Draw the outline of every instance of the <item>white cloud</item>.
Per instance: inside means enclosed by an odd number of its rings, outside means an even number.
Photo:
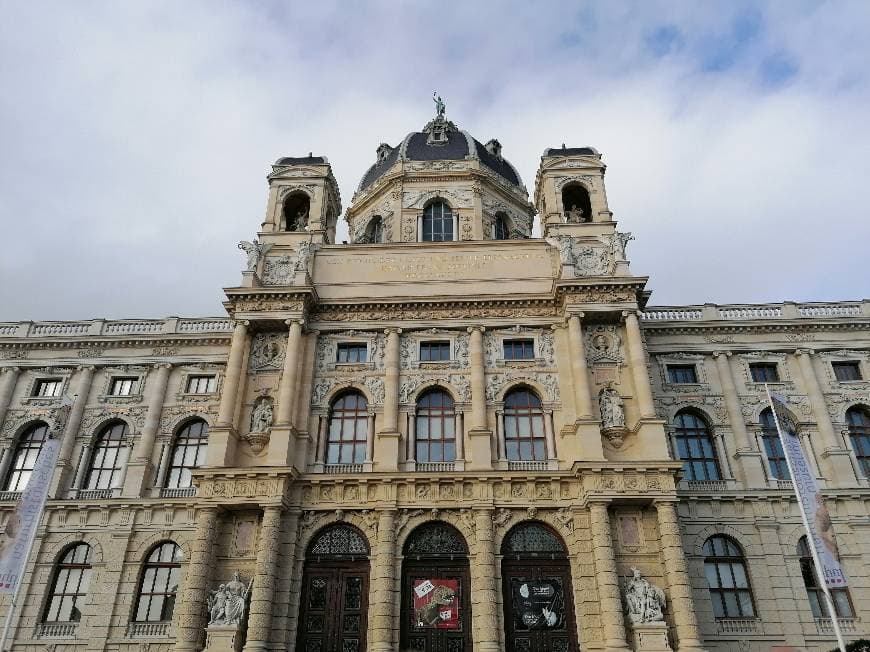
[[[0,221],[5,245],[0,263],[0,319],[122,317],[222,313],[220,286],[237,283],[241,259],[234,243],[253,234],[263,215],[268,165],[280,155],[327,154],[347,205],[379,142],[395,143],[430,119],[432,89],[446,97],[449,117],[483,141],[497,136],[531,190],[541,152],[548,146],[593,144],[605,155],[609,201],[621,226],[637,235],[629,250],[635,273],[650,274],[655,303],[740,302],[870,297],[863,259],[870,230],[865,215],[870,198],[864,165],[870,148],[866,28],[870,12],[866,4],[773,4],[765,8],[688,3],[588,4],[469,3],[343,4],[95,3],[6,3],[0,6]],[[674,36],[667,49],[652,47],[659,33]]]

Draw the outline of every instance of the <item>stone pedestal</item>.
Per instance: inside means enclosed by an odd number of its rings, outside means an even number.
[[[668,628],[666,623],[662,622],[651,622],[631,625],[632,641],[633,649],[637,652],[671,652],[671,648],[668,641]]]
[[[206,628],[206,642],[203,652],[241,652],[243,640],[241,629],[239,625],[211,625]]]

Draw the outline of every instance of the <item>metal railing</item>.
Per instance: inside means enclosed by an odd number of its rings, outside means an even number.
[[[170,636],[170,632],[171,622],[168,621],[164,622],[153,622],[129,623],[127,629],[127,638],[160,638]]]

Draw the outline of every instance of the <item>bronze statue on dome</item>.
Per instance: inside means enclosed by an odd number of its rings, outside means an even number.
[[[441,97],[437,92],[433,92],[433,101],[435,102],[436,110],[437,117],[444,118],[446,106]]]

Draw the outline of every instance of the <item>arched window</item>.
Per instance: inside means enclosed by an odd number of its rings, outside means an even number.
[[[505,397],[504,422],[505,452],[508,460],[517,461],[542,461],[547,459],[544,417],[541,402],[537,395],[525,387],[510,391]]]
[[[170,464],[166,478],[165,487],[170,488],[184,488],[192,486],[192,480],[191,471],[201,465],[205,458],[208,433],[208,426],[205,421],[198,419],[189,422],[178,432],[172,450]]]
[[[102,429],[95,442],[85,485],[86,489],[108,489],[118,486],[122,471],[120,453],[125,444],[124,440],[127,434],[127,424],[123,422],[116,422],[106,426]]]
[[[366,398],[358,392],[351,392],[342,395],[332,403],[330,416],[327,455],[327,464],[361,464],[365,459],[368,435],[368,408]]]
[[[180,577],[180,564],[182,560],[182,552],[179,546],[173,542],[167,541],[154,548],[147,558],[143,568],[136,599],[135,622],[163,622],[171,620],[173,613]]]
[[[708,425],[701,417],[690,411],[681,411],[676,416],[673,424],[674,430],[674,440],[678,458],[684,462],[683,468],[686,480],[695,481],[721,480],[721,475],[714,442],[712,434]]]
[[[364,557],[368,557],[370,553],[369,545],[366,539],[360,531],[351,525],[341,523],[326,526],[315,535],[308,547],[306,555],[307,561],[313,558],[324,559],[352,559]]]
[[[848,410],[846,414],[849,432],[852,444],[861,472],[864,477],[870,477],[870,415],[865,408],[853,407]]]
[[[309,220],[310,200],[307,194],[300,192],[294,192],[285,199],[283,209],[285,226],[287,231],[302,231],[306,230]]]
[[[799,539],[797,548],[802,576],[809,600],[812,613],[815,618],[830,618],[823,589],[819,582],[813,558],[805,535]],[[854,613],[847,589],[840,589],[830,589],[831,596],[837,617],[842,618],[854,618]]]
[[[703,547],[705,572],[711,596],[715,618],[755,618],[754,605],[744,555],[738,544],[727,536],[715,535],[706,540]]]
[[[432,390],[427,392],[417,400],[415,431],[416,435],[416,461],[421,463],[434,462],[451,462],[455,460],[455,422],[454,401],[448,393],[442,390]]]
[[[84,543],[78,543],[69,547],[59,561],[55,569],[43,622],[51,623],[58,622],[79,622],[81,618],[81,609],[87,594],[91,573],[90,546]]]
[[[502,544],[502,553],[505,557],[512,556],[519,558],[528,557],[567,558],[567,552],[561,538],[545,525],[537,522],[526,522],[515,525],[505,537]]]
[[[365,238],[365,242],[370,243],[382,243],[384,240],[384,227],[383,218],[377,214],[371,219],[366,228]]]
[[[577,183],[572,183],[565,186],[562,191],[562,201],[565,220],[570,223],[588,222],[592,221],[592,213],[591,204],[588,191],[581,185]]]
[[[425,208],[422,219],[422,241],[432,242],[451,241],[454,239],[453,228],[453,214],[449,206],[445,203],[440,201],[431,203]]]
[[[43,444],[49,437],[49,430],[47,424],[39,422],[30,426],[19,438],[11,460],[4,484],[4,491],[23,491],[28,482]]]
[[[789,480],[790,476],[783,448],[776,426],[775,418],[770,408],[765,408],[761,413],[760,418],[762,429],[762,439],[764,448],[769,464],[770,471],[773,478],[781,480]]]
[[[432,558],[464,556],[468,554],[467,544],[462,534],[451,525],[440,521],[430,521],[419,526],[410,534],[403,547],[403,554],[406,558],[423,557]]]
[[[493,240],[506,240],[510,238],[510,234],[507,216],[504,213],[500,212],[495,214],[495,218],[493,224]]]

